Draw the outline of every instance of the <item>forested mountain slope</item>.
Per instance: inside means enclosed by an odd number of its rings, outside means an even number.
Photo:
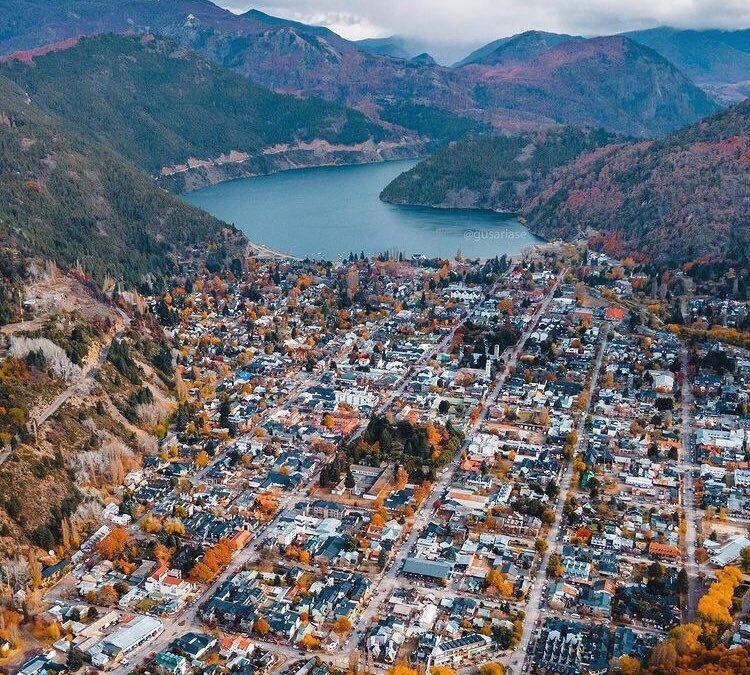
[[[318,99],[301,99],[280,95],[253,84],[243,77],[199,58],[194,54],[163,39],[150,36],[131,36],[105,35],[80,40],[76,45],[27,60],[11,59],[0,68],[0,73],[14,80],[27,91],[35,105],[55,114],[108,145],[148,172],[155,173],[162,167],[186,162],[189,157],[207,158],[234,151],[253,153],[280,143],[320,140],[342,145],[384,140],[403,141],[403,133],[390,132],[358,112]]]
[[[656,141],[631,141],[601,132],[561,129],[535,135],[479,138],[452,144],[397,178],[382,192],[381,199],[396,203],[432,206],[520,211],[532,231],[550,239],[588,238],[615,256],[630,255],[637,259],[671,267],[698,260],[746,260],[750,252],[750,100]]]
[[[225,67],[237,71],[257,83],[282,93],[319,97],[363,110],[376,119],[384,107],[391,106],[391,121],[407,127],[409,116],[398,117],[398,104],[419,105],[508,129],[536,129],[563,123],[599,126],[618,132],[644,136],[664,134],[714,111],[716,105],[673,65],[653,51],[621,36],[563,42],[540,54],[540,46],[528,45],[534,58],[523,63],[481,63],[458,68],[441,67],[427,60],[406,60],[363,51],[354,44],[329,31],[255,13],[237,16],[205,0],[96,0],[37,0],[22,0],[10,9],[0,8],[0,25],[8,26],[0,34],[0,53],[26,49],[77,36],[106,32],[152,32],[177,41]]]
[[[615,136],[601,130],[566,127],[539,133],[480,138],[453,143],[428,158],[390,183],[381,194],[381,199],[392,203],[453,208],[476,208],[506,211],[519,211],[528,196],[554,168],[566,163],[584,153],[613,142]]]
[[[615,255],[631,255],[659,263],[673,265],[698,260],[747,260],[750,250],[750,101],[746,101],[719,114],[658,141],[611,146],[580,157],[554,173],[535,198],[522,209],[533,231],[549,237],[575,237],[592,229],[599,233],[595,240]]]
[[[174,271],[176,257],[186,255],[194,245],[204,252],[216,246],[218,257],[227,245],[241,244],[242,237],[219,221],[159,188],[146,176],[111,150],[71,130],[68,124],[34,106],[18,85],[0,76],[0,237],[3,244],[20,250],[35,258],[52,259],[66,266],[80,263],[84,270],[100,280],[107,275],[134,284],[145,277]]]

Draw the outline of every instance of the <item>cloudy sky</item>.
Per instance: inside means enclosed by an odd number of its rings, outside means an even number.
[[[352,39],[400,34],[432,41],[463,44],[486,41],[530,29],[537,29],[586,35],[605,34],[662,25],[702,28],[750,28],[750,0],[268,0],[213,0],[219,4],[234,11],[243,11],[254,7],[271,14],[329,27],[345,37]]]

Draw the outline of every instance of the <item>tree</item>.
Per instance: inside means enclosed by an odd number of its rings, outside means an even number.
[[[195,465],[199,468],[203,468],[207,466],[210,460],[210,456],[208,454],[205,450],[201,450],[195,457]]]
[[[413,669],[403,662],[396,662],[388,671],[388,675],[419,675],[417,670]]]
[[[641,673],[642,669],[641,663],[634,657],[628,655],[624,655],[616,660],[613,665],[613,671],[622,675],[638,675]]]
[[[667,641],[658,643],[652,651],[649,660],[649,667],[658,672],[672,672],[675,668],[677,660],[677,652],[673,644]]]
[[[387,521],[387,514],[384,509],[380,509],[373,514],[371,518],[371,524],[376,527],[380,527],[384,525]]]
[[[689,623],[678,626],[670,631],[669,638],[674,644],[677,651],[678,655],[683,656],[690,654],[700,649],[702,646],[699,640],[702,634],[702,627],[694,623]]]
[[[170,549],[161,543],[157,543],[154,547],[153,554],[154,558],[160,563],[168,563],[171,559],[172,554]]]
[[[452,669],[445,666],[441,666],[433,666],[430,670],[430,675],[456,675],[456,672]]]
[[[715,624],[718,629],[722,630],[731,624],[732,620],[730,612],[733,602],[734,591],[742,581],[743,577],[741,570],[736,567],[728,566],[716,572],[716,581],[711,584],[707,592],[700,598],[697,609],[700,617],[706,622]]]
[[[299,645],[308,650],[312,650],[317,649],[320,645],[320,640],[314,636],[312,632],[307,632],[303,638],[299,641]]]
[[[231,426],[229,418],[231,410],[230,403],[229,399],[227,395],[223,395],[220,402],[219,409],[219,421],[220,427],[226,429],[230,429]]]
[[[190,580],[199,583],[207,584],[211,582],[215,576],[215,572],[203,562],[196,562],[190,570],[189,575]]]
[[[268,634],[270,630],[270,626],[264,618],[260,617],[253,624],[253,632],[260,636],[264,636]]]
[[[347,634],[351,630],[352,626],[351,621],[345,616],[339,616],[333,623],[332,627],[333,631],[342,636]]]
[[[55,542],[54,537],[49,527],[45,525],[41,525],[33,531],[30,538],[38,546],[46,551],[51,550],[54,546]]]
[[[505,667],[501,663],[495,662],[488,662],[481,665],[479,669],[479,675],[505,675]]]
[[[740,554],[742,570],[746,573],[750,573],[750,546],[743,548]]]
[[[76,672],[85,665],[85,660],[81,652],[71,645],[68,653],[66,665],[68,670],[73,673]]]
[[[513,591],[513,585],[508,580],[505,574],[503,574],[499,569],[492,569],[487,574],[485,578],[485,587],[496,590],[498,592],[502,595],[508,597],[512,595]]]
[[[557,578],[561,577],[564,571],[564,568],[559,554],[553,553],[550,557],[546,568],[546,572],[549,577],[553,578]]]
[[[98,552],[105,558],[109,560],[113,560],[123,554],[130,540],[129,534],[125,528],[120,527],[116,527],[107,534],[97,545]]]

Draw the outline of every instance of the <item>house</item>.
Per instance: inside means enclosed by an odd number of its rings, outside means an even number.
[[[216,638],[210,635],[193,632],[189,632],[173,641],[172,646],[174,650],[187,656],[192,660],[196,660],[201,658],[211,649],[217,644]]]
[[[146,616],[138,616],[133,619],[107,638],[103,645],[108,647],[115,653],[127,654],[148,641],[160,634],[164,628],[162,622],[154,617]]]
[[[169,651],[161,651],[156,656],[155,662],[158,667],[168,672],[178,675],[186,675],[189,669],[189,665],[187,661],[184,657]]]
[[[657,558],[672,560],[677,560],[680,556],[680,551],[678,547],[668,545],[653,541],[649,545],[649,554]]]
[[[433,664],[438,665],[459,661],[458,660],[473,656],[488,650],[492,640],[488,637],[478,633],[473,633],[456,639],[438,642],[432,653]]]
[[[409,576],[440,581],[448,581],[452,578],[453,572],[453,564],[448,562],[427,560],[416,558],[408,558],[403,565],[402,572],[405,576]]]
[[[153,571],[148,577],[144,585],[147,592],[152,593],[160,593],[172,597],[183,598],[195,590],[194,584],[183,578],[180,570],[170,569],[168,564],[162,564]]]

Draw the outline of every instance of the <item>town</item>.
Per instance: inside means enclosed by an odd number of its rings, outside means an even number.
[[[23,675],[69,672],[85,667],[108,673],[377,673],[382,674],[631,673],[672,663],[700,640],[705,649],[750,645],[750,464],[748,459],[750,356],[741,334],[748,321],[748,302],[738,300],[737,278],[700,278],[687,303],[674,290],[687,278],[651,279],[636,265],[574,246],[548,246],[512,259],[475,260],[352,254],[340,264],[254,256],[232,271],[187,270],[169,290],[149,296],[142,311],[157,317],[169,341],[177,404],[150,453],[103,456],[89,471],[119,471],[119,486],[96,512],[88,532],[68,532],[69,548],[44,560],[9,561],[1,574],[19,612],[33,592],[41,609],[34,617],[36,647],[17,665]],[[124,379],[137,367],[128,353],[132,329],[108,358]],[[14,648],[3,616],[4,651]],[[152,403],[144,386],[132,404]]]

